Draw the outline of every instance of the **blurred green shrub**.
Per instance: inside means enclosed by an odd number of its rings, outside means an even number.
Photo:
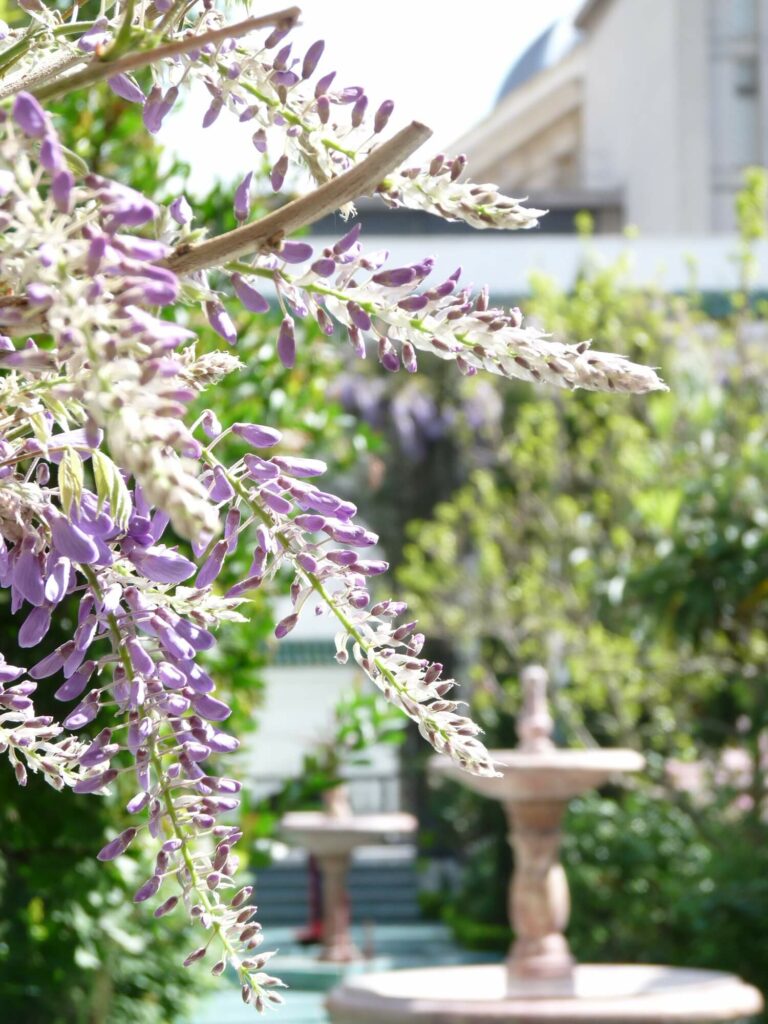
[[[489,746],[514,745],[519,670],[533,660],[549,666],[559,743],[573,745],[624,745],[651,753],[648,774],[623,789],[573,803],[564,853],[573,892],[572,945],[579,959],[649,961],[731,968],[768,991],[768,887],[765,862],[768,834],[763,751],[768,730],[768,396],[768,328],[752,295],[754,242],[765,233],[766,171],[751,168],[739,200],[741,291],[731,298],[731,313],[717,320],[706,313],[696,292],[683,297],[633,285],[628,259],[609,266],[599,260],[599,239],[586,239],[583,271],[568,294],[540,275],[535,276],[525,311],[563,341],[592,338],[594,344],[661,366],[672,391],[643,399],[503,388],[497,450],[484,447],[463,484],[426,519],[411,524],[399,575],[401,588],[425,630],[448,644],[472,681],[472,713],[485,725]],[[462,850],[462,882],[441,908],[459,936],[479,946],[505,945],[506,881],[510,864],[501,809],[454,787],[433,797],[432,848]],[[744,778],[695,805],[670,789],[663,771],[664,758],[703,759],[714,765],[731,746],[744,750],[750,764]]]

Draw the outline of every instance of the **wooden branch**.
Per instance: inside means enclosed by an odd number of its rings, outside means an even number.
[[[299,8],[294,6],[271,14],[247,19],[241,22],[204,33],[188,35],[163,45],[147,50],[129,53],[112,61],[97,58],[79,72],[53,82],[36,90],[31,90],[38,100],[44,101],[90,85],[118,74],[136,70],[159,61],[198,49],[210,43],[218,43],[230,38],[239,38],[257,29],[269,26],[288,27],[296,24],[301,13]]]
[[[431,130],[418,122],[412,123],[374,150],[365,160],[312,192],[293,201],[259,220],[193,246],[182,247],[159,263],[178,274],[185,274],[216,266],[259,250],[272,240],[292,233],[311,224],[360,196],[372,193],[389,172],[396,167],[432,135]]]
[[[432,135],[431,129],[417,122],[412,122],[351,169],[312,192],[289,203],[262,219],[218,236],[194,246],[181,246],[166,259],[157,261],[157,265],[166,267],[181,275],[221,265],[229,260],[254,253],[268,244],[314,222],[360,196],[372,193],[387,174],[396,167]],[[0,332],[13,336],[45,329],[43,325],[35,321],[21,319],[18,323],[0,327]],[[25,296],[0,296],[0,308],[16,309],[22,314],[29,312],[30,304]]]

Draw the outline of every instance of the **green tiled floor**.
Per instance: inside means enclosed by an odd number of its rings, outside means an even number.
[[[381,925],[364,935],[360,932],[354,935],[358,945],[372,941],[376,957],[389,962],[392,968],[401,968],[499,959],[498,956],[477,955],[460,948],[453,942],[447,929],[440,925],[429,923],[415,923],[398,925]],[[242,1003],[238,989],[230,982],[223,982],[221,990],[202,1000],[194,1014],[178,1024],[253,1024],[258,1019],[252,1009]],[[325,992],[307,992],[293,987],[283,993],[287,1004],[277,1009],[276,1024],[327,1024],[328,1019],[323,1008]],[[279,977],[281,956],[295,965],[297,958],[307,961],[308,968],[318,953],[316,948],[308,949],[296,946],[293,940],[294,928],[270,928],[267,933],[268,948],[279,948],[280,952],[270,966]]]
[[[253,1009],[243,1004],[238,990],[233,986],[218,994],[210,997],[203,1002],[190,1024],[254,1024],[260,1019]],[[286,1005],[277,1008],[275,1012],[279,1015],[275,1020],[275,1024],[326,1024],[328,1019],[323,1008],[324,993],[309,993],[292,991],[286,994]]]

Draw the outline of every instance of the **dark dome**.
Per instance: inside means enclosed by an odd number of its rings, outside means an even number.
[[[511,92],[543,70],[553,65],[563,58],[581,40],[581,32],[576,28],[572,16],[567,16],[557,20],[535,39],[512,66],[497,97],[497,103]]]

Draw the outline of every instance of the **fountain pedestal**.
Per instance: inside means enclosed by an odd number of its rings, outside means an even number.
[[[575,962],[564,934],[570,914],[570,900],[566,876],[558,858],[562,834],[561,827],[565,805],[561,802],[553,801],[539,804],[505,804],[505,811],[510,828],[509,841],[514,853],[515,870],[509,885],[509,915],[516,938],[510,949],[507,961],[509,988],[534,993],[538,990],[551,995],[555,989],[564,994],[573,991],[573,970]]]
[[[319,960],[334,964],[345,964],[361,960],[361,954],[352,941],[350,934],[350,902],[346,883],[352,852],[356,847],[378,843],[393,834],[409,834],[415,831],[418,822],[412,815],[404,813],[387,813],[360,815],[353,814],[344,787],[337,787],[324,797],[325,811],[292,812],[284,816],[280,825],[281,832],[289,841],[305,849],[316,858],[322,879],[323,940]]]
[[[350,854],[341,853],[334,855],[317,856],[322,882],[323,939],[320,959],[332,963],[346,963],[360,959],[361,954],[351,939],[349,930],[350,922],[350,909],[346,881],[350,863]]]
[[[589,1021],[616,1024],[695,1024],[746,1019],[763,1009],[760,993],[731,974],[648,965],[576,965],[564,933],[570,913],[567,880],[559,858],[562,819],[570,800],[619,774],[638,771],[644,766],[644,757],[628,749],[563,750],[555,748],[551,738],[553,725],[546,698],[547,675],[541,667],[530,667],[523,674],[524,705],[518,721],[519,748],[490,752],[500,771],[497,777],[470,776],[445,756],[433,760],[434,771],[453,778],[477,792],[503,803],[510,829],[509,838],[515,857],[515,870],[509,886],[509,914],[515,937],[505,964],[422,969],[382,973],[350,981],[331,993],[327,1005],[333,1024],[403,1024],[418,1021],[428,1024],[572,1024]]]

